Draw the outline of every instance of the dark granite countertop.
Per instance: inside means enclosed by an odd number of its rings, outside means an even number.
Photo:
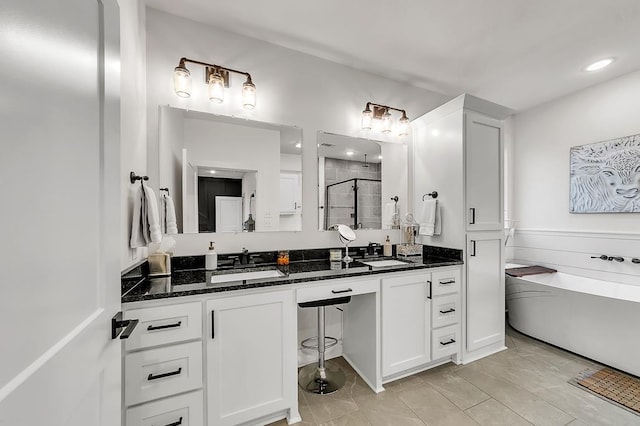
[[[272,278],[266,278],[210,284],[211,275],[221,275],[240,272],[231,268],[212,271],[206,271],[200,268],[173,271],[171,277],[157,277],[133,276],[123,281],[122,303],[211,293],[224,292],[254,288],[284,285],[323,280],[366,276],[399,271],[408,271],[464,264],[461,260],[434,256],[428,256],[403,265],[384,267],[371,267],[356,261],[352,262],[347,269],[341,262],[329,262],[329,260],[311,260],[291,262],[284,276]],[[276,269],[276,265],[262,265],[242,270],[249,271],[271,270]],[[383,258],[369,260],[383,260]],[[281,269],[288,267],[277,267]]]

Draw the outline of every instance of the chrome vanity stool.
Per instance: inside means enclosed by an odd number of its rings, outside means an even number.
[[[325,336],[325,307],[327,306],[350,303],[351,296],[300,303],[298,304],[302,308],[308,308],[313,307],[317,308],[317,312],[318,322],[317,326],[318,330],[317,337],[311,337],[306,339],[301,342],[302,347],[309,349],[317,349],[318,353],[318,362],[307,365],[300,370],[298,376],[298,383],[301,388],[307,392],[318,394],[328,394],[338,391],[345,383],[345,374],[333,361],[325,361],[325,349],[335,346],[338,342],[336,338]]]

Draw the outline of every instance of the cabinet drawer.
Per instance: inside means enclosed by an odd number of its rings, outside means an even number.
[[[125,357],[125,401],[127,406],[133,405],[187,391],[197,389],[202,386],[202,342],[189,343],[131,353]]]
[[[334,281],[328,284],[298,289],[296,295],[297,303],[306,302],[343,297],[375,292],[379,291],[379,280],[364,280],[366,281],[338,282]]]
[[[433,330],[432,333],[432,340],[431,344],[432,352],[432,359],[435,360],[457,353],[460,345],[459,340],[459,325],[453,325]]]
[[[131,408],[126,411],[126,426],[201,426],[204,424],[203,419],[203,394],[201,390],[178,396],[168,398]]]
[[[202,306],[200,302],[147,308],[127,310],[124,314],[125,318],[139,319],[139,323],[132,335],[125,342],[128,351],[166,344],[201,338],[202,334]]]
[[[460,291],[460,269],[449,269],[451,270],[439,271],[434,271],[432,274],[432,297],[445,294],[456,293]]]
[[[437,328],[459,323],[460,317],[459,294],[450,294],[452,295],[439,296],[432,298],[432,328]]]

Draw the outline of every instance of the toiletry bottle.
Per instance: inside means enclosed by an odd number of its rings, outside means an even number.
[[[214,242],[210,242],[209,250],[205,256],[205,269],[208,270],[213,270],[217,269],[217,263],[218,257],[214,247]]]
[[[385,257],[392,256],[392,245],[390,241],[389,236],[387,236],[385,242],[384,240],[383,249],[383,254]]]

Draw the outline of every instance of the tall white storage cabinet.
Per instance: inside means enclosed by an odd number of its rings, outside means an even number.
[[[503,120],[512,113],[508,108],[465,94],[413,121],[412,184],[413,209],[419,219],[424,195],[437,190],[442,219],[442,235],[419,236],[417,241],[423,244],[464,250],[462,298],[462,362],[466,363],[504,349],[504,256],[503,233],[503,172],[504,150]]]

